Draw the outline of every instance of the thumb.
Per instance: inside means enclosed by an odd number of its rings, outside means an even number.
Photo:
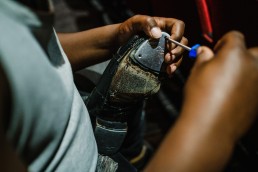
[[[254,48],[250,48],[248,51],[256,58],[258,58],[258,47],[252,47]]]
[[[150,34],[153,38],[157,38],[156,39],[161,37],[162,34],[160,28],[156,26],[155,26],[151,28],[150,32],[151,32]]]
[[[201,65],[201,64],[210,60],[214,57],[214,53],[213,52],[210,48],[205,46],[202,46],[198,48],[197,51],[197,59],[195,63],[197,63],[194,65]]]

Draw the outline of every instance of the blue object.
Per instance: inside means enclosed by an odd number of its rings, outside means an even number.
[[[197,50],[199,46],[200,48],[200,44],[198,44],[194,45],[192,48],[191,46],[191,50],[189,52],[189,57],[192,58],[196,58],[197,56]]]

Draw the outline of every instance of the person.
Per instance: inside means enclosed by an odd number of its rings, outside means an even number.
[[[119,47],[125,43],[135,34],[142,32],[154,39],[160,38],[162,29],[171,34],[171,38],[186,44],[188,40],[183,37],[184,29],[184,22],[171,18],[152,17],[140,15],[134,16],[123,23],[105,26],[77,33],[64,34],[55,32],[52,27],[53,23],[53,7],[44,0],[8,0],[0,2],[0,15],[1,25],[0,30],[3,35],[0,42],[0,71],[1,81],[0,88],[1,92],[0,119],[1,130],[0,139],[0,171],[98,171],[98,152],[88,112],[76,87],[73,80],[73,72],[88,66],[108,59]],[[172,75],[181,61],[173,62],[174,57],[182,55],[183,49],[172,44],[165,58],[167,74]]]
[[[214,53],[207,47],[202,46],[198,50],[198,56],[185,87],[183,107],[180,116],[175,124],[168,134],[154,157],[149,164],[145,171],[160,171],[164,172],[169,171],[178,171],[182,172],[190,171],[194,172],[211,171],[223,171],[232,154],[234,147],[239,139],[247,132],[254,122],[257,116],[258,98],[257,94],[258,74],[258,47],[246,49],[244,36],[239,31],[231,31],[223,36],[217,43],[214,49]]]
[[[1,171],[26,171],[26,168],[31,171],[94,171],[96,167],[97,152],[85,107],[81,106],[79,96],[72,84],[72,80],[66,79],[71,77],[71,69],[66,58],[62,58],[63,52],[59,49],[57,44],[47,47],[49,51],[44,51],[44,43],[38,44],[36,40],[36,32],[37,20],[33,14],[23,7],[18,11],[21,6],[12,1],[1,1],[1,8],[0,17],[3,24],[0,29],[3,34],[0,43],[1,77],[0,90],[0,120],[1,124],[0,145],[0,155]],[[229,158],[236,141],[249,129],[256,117],[258,104],[258,97],[255,93],[258,80],[258,48],[246,49],[243,35],[237,32],[232,32],[225,35],[217,44],[213,52],[206,47],[199,47],[197,60],[188,79],[185,89],[185,94],[182,112],[176,123],[169,133],[156,154],[144,171],[222,171]],[[114,41],[111,33],[116,33],[115,28],[120,26],[128,31],[123,33],[133,34],[137,31],[144,29],[149,35],[152,26],[149,22],[155,19],[144,16],[136,16],[121,24],[106,27],[103,33],[99,29],[90,31],[90,38],[94,39],[94,33],[103,38],[103,34],[110,36],[108,40]],[[90,48],[99,48],[95,58],[109,53],[109,47],[98,46],[110,44],[98,39],[98,45],[95,41],[85,42],[81,41],[87,32],[83,32],[81,36],[77,35],[81,44]],[[158,23],[161,28],[170,22],[170,29],[176,33],[180,33],[178,39],[186,40],[182,38],[182,22],[172,19],[154,18],[160,19]],[[67,44],[79,43],[74,38],[64,44],[61,37],[60,41],[67,53],[72,52]],[[75,68],[82,66],[79,61],[83,59],[76,58]],[[171,64],[168,68],[168,73],[173,72]],[[75,55],[80,57],[81,54],[71,53],[70,56]],[[167,55],[167,60],[170,61],[171,56]],[[10,10],[10,15],[5,14]],[[52,59],[54,54],[57,59]],[[19,20],[21,16],[24,20]],[[121,38],[127,39],[127,36]]]

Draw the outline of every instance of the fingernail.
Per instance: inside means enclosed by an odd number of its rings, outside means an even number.
[[[172,66],[171,69],[171,71],[172,73],[176,71],[177,67],[176,66]]]
[[[172,57],[172,61],[175,60],[176,56],[174,55],[170,56]]]
[[[160,38],[162,35],[160,28],[156,27],[154,27],[151,29],[151,33],[154,38]]]

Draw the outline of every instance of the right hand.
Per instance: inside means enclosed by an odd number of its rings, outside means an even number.
[[[180,115],[173,127],[169,132],[148,166],[145,171],[172,171],[189,172],[222,171],[230,158],[237,140],[246,133],[257,116],[258,108],[258,93],[257,89],[258,83],[258,48],[248,50],[245,45],[243,35],[238,32],[229,32],[216,44],[214,52],[207,47],[199,47],[197,60],[192,70],[185,87],[184,101]]]
[[[258,112],[258,48],[247,49],[245,45],[244,37],[241,33],[233,31],[227,34],[219,40],[214,50],[215,54],[207,47],[200,47],[198,50],[199,55],[198,55],[196,63],[193,68],[185,88],[185,98],[184,109],[191,109],[197,114],[203,115],[202,117],[207,123],[213,125],[207,126],[211,129],[213,126],[215,130],[221,130],[236,140],[240,138],[250,127],[250,126],[254,121]]]
[[[258,83],[258,48],[248,50],[245,45],[243,35],[238,32],[230,32],[223,37],[216,45],[214,52],[207,47],[202,47],[198,48],[198,56],[185,87],[184,101],[180,115],[173,127],[169,132],[158,150],[148,166],[145,171],[172,171],[189,172],[222,171],[232,155],[237,140],[246,133],[257,116],[258,108],[258,93],[257,89]]]

